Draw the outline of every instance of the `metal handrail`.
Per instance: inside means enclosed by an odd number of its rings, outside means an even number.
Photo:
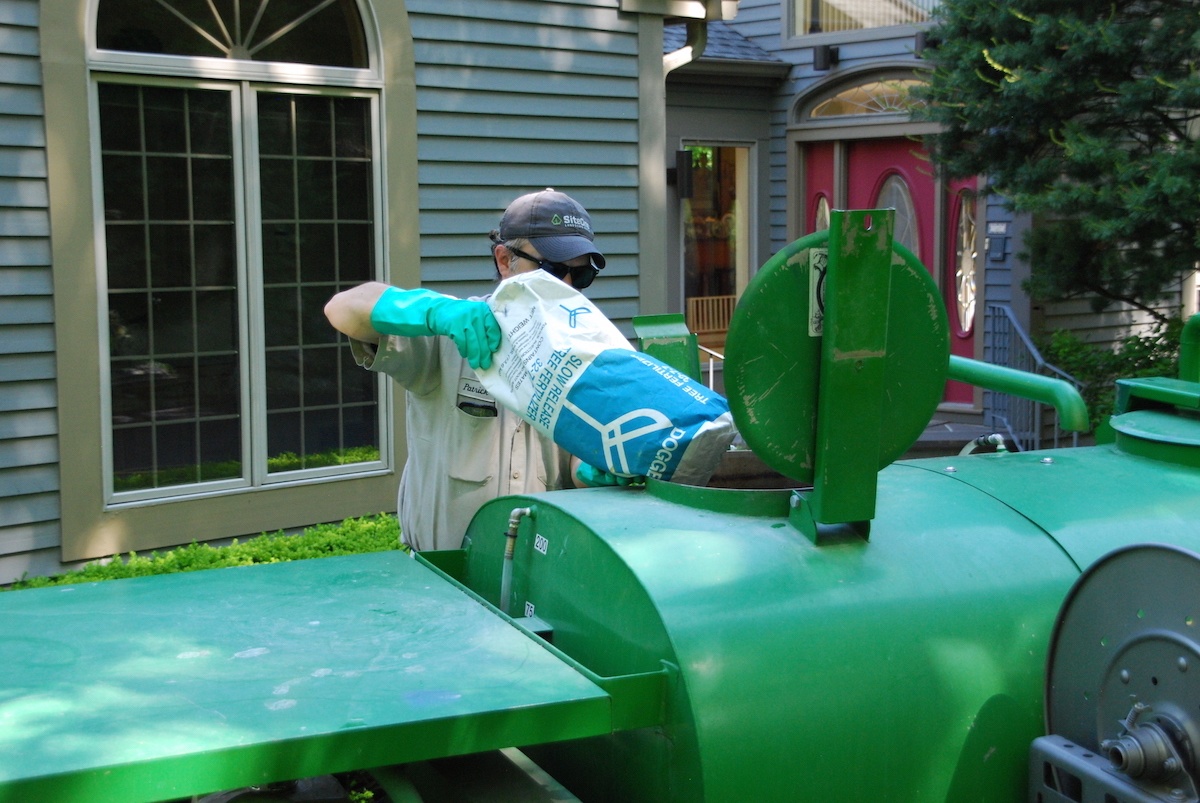
[[[700,344],[698,349],[708,355],[707,369],[708,377],[708,389],[714,390],[714,358],[723,362],[725,358],[723,354],[708,348]]]
[[[988,362],[1031,373],[1052,376],[1065,380],[1078,389],[1082,387],[1082,383],[1066,372],[1046,362],[1007,304],[986,304],[987,347],[991,352]],[[1043,413],[1048,404],[996,391],[985,391],[985,418],[990,426],[1002,425],[1019,451],[1043,449]],[[1052,441],[1053,448],[1059,448],[1064,434],[1055,412]],[[1071,446],[1079,446],[1078,433],[1071,433]]]

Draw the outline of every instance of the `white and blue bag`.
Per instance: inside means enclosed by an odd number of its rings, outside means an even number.
[[[503,280],[488,301],[504,335],[491,367],[477,373],[495,400],[519,415],[562,448],[586,462],[620,476],[642,476],[694,485],[705,485],[736,434],[726,399],[678,370],[633,349],[617,329],[583,294],[541,271],[531,271]]]

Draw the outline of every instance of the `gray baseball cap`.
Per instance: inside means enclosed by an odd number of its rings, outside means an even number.
[[[501,219],[498,232],[501,242],[522,238],[528,240],[546,260],[561,263],[585,255],[590,255],[597,269],[605,266],[605,258],[594,246],[590,216],[584,207],[568,195],[550,188],[520,196],[509,205]]]

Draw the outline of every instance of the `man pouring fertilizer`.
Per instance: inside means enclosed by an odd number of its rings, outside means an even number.
[[[417,550],[457,548],[477,507],[496,496],[570,487],[569,456],[514,413],[497,404],[477,378],[476,369],[489,367],[502,335],[485,298],[457,299],[425,289],[403,289],[373,281],[336,294],[324,308],[331,325],[349,337],[356,361],[362,367],[389,375],[405,389],[409,456],[399,484],[398,509],[403,541]],[[505,211],[498,230],[492,233],[492,255],[500,279],[540,269],[579,289],[589,286],[606,261],[594,245],[589,214],[568,195],[550,189],[518,197]]]
[[[493,295],[461,300],[425,289],[404,290],[373,281],[335,295],[324,308],[332,325],[349,337],[359,366],[391,376],[406,390],[409,455],[400,483],[398,509],[403,541],[415,549],[457,549],[472,517],[482,504],[497,496],[590,485],[622,485],[648,473],[668,479],[678,466],[691,466],[679,478],[704,481],[734,435],[727,405],[715,394],[705,397],[689,386],[690,397],[673,398],[689,378],[633,350],[615,328],[579,291],[589,286],[606,262],[594,245],[590,217],[582,206],[565,194],[549,189],[513,200],[491,236],[493,260],[501,283]]]

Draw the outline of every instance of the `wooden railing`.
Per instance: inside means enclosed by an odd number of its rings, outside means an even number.
[[[736,296],[730,295],[723,296],[710,296],[692,297],[687,299],[686,321],[689,329],[698,335],[726,332],[736,303]]]
[[[691,297],[687,299],[686,322],[690,331],[696,334],[702,362],[707,362],[708,387],[713,389],[715,362],[724,360],[725,337],[736,302],[736,295]]]

